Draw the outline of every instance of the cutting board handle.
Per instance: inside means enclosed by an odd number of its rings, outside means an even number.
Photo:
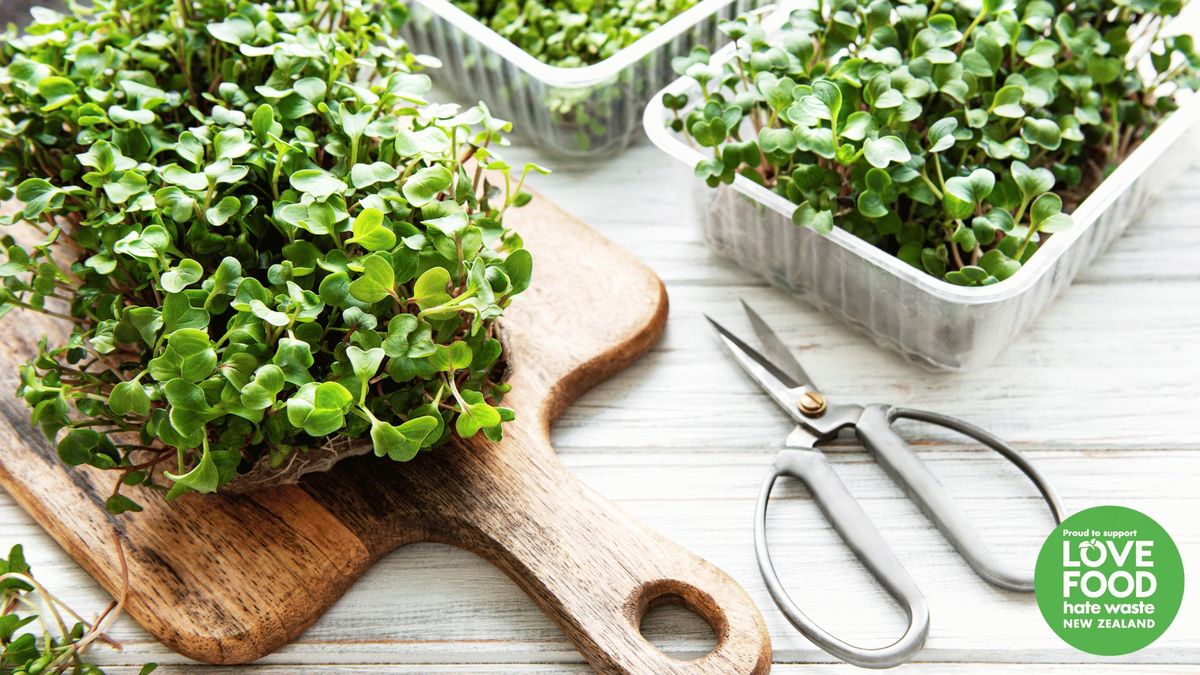
[[[606,673],[723,675],[766,672],[770,665],[771,644],[761,613],[737,582],[711,564],[646,527],[575,478],[559,462],[546,439],[544,447],[521,452],[471,453],[476,461],[504,463],[470,475],[483,477],[483,481],[461,491],[459,499],[441,504],[453,521],[448,542],[469,548],[494,562],[522,587],[563,630],[596,670]],[[678,602],[705,620],[712,627],[718,643],[711,653],[692,660],[679,660],[663,653],[640,633],[641,620],[651,606]],[[508,438],[500,447],[522,445],[521,439]]]

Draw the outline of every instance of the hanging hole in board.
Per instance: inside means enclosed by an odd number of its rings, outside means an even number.
[[[640,603],[638,629],[644,639],[664,654],[674,659],[685,661],[700,658],[714,651],[719,645],[718,635],[724,627],[725,618],[713,604],[710,597],[693,587],[673,582],[653,585],[643,593],[644,600]],[[710,612],[718,612],[718,617],[710,616]],[[669,586],[665,588],[654,588],[654,586]]]

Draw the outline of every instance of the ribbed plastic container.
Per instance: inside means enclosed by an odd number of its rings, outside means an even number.
[[[785,198],[739,175],[733,184],[712,189],[697,178],[694,193],[705,238],[713,248],[774,285],[794,293],[866,332],[882,345],[896,350],[913,361],[939,369],[966,370],[988,365],[1074,277],[1143,213],[1150,201],[1173,182],[1173,177],[1200,159],[1200,136],[1194,128],[1200,120],[1200,96],[1190,96],[1072,213],[1073,227],[1051,237],[1014,276],[985,287],[960,287],[931,276],[837,227],[828,235],[794,225],[790,217],[796,206]],[[698,99],[698,85],[689,78],[679,78],[652,99],[644,114],[645,130],[656,145],[692,169],[704,156],[681,135],[666,128],[671,115],[663,106],[661,93],[688,93],[693,101]],[[733,53],[727,47],[713,59],[721,63]]]
[[[705,0],[603,61],[580,68],[548,66],[446,0],[414,0],[410,5],[411,17],[403,32],[415,52],[435,56],[444,63],[437,81],[471,102],[484,100],[496,115],[514,122],[515,134],[550,152],[571,156],[598,156],[621,151],[638,134],[642,110],[652,95],[675,77],[670,59],[688,53],[695,44],[723,44],[717,24],[761,4],[759,0]]]

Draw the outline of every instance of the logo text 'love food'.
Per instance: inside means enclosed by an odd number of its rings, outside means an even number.
[[[1118,655],[1133,652],[1151,643],[1165,631],[1177,612],[1182,599],[1183,571],[1178,549],[1162,527],[1144,514],[1124,507],[1104,506],[1085,510],[1064,521],[1047,539],[1038,558],[1035,579],[1036,593],[1040,609],[1051,628],[1065,641],[1083,651],[1100,655]]]
[[[1157,576],[1152,572],[1154,540],[1136,539],[1137,531],[1129,532],[1103,532],[1100,539],[1093,537],[1076,545],[1065,538],[1062,542],[1062,557],[1063,571],[1062,588],[1064,617],[1105,614],[1142,617],[1127,620],[1117,619],[1120,627],[1154,627],[1155,619],[1146,615],[1155,614],[1155,604],[1143,600],[1153,596],[1157,588]],[[1069,625],[1082,628],[1094,626],[1111,627],[1108,620],[1088,618],[1068,618],[1064,621]],[[1139,598],[1137,602],[1097,602],[1108,595],[1118,599]],[[1071,597],[1076,591],[1081,592],[1090,601],[1072,602]],[[1118,567],[1110,573],[1102,570],[1110,560]],[[1089,531],[1070,533],[1077,536],[1089,536]]]

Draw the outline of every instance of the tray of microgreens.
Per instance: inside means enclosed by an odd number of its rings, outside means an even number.
[[[505,358],[497,319],[531,281],[532,260],[505,216],[530,198],[521,188],[533,165],[514,171],[495,153],[511,126],[480,105],[464,109],[427,100],[431,82],[398,31],[408,12],[400,0],[316,0],[267,4],[165,0],[113,0],[66,14],[39,9],[25,33],[8,32],[0,45],[0,199],[9,200],[0,266],[0,311],[10,332],[29,310],[47,315],[64,327],[41,340],[39,352],[20,369],[19,395],[29,406],[33,423],[55,442],[60,461],[112,472],[111,512],[136,511],[152,489],[170,497],[287,483],[347,456],[372,452],[383,461],[406,461],[455,437],[499,436],[513,412],[503,407]]]
[[[682,77],[654,98],[645,115],[645,127],[655,143],[694,169],[705,236],[717,250],[841,317],[918,362],[959,370],[986,364],[1099,251],[1116,237],[1195,149],[1195,135],[1185,133],[1200,117],[1195,99],[1199,61],[1178,3],[1152,4],[1089,0],[1062,12],[1045,0],[1004,0],[911,2],[836,0],[798,9],[744,15],[720,27],[733,43],[713,55],[701,47],[673,64]]]
[[[670,59],[687,53],[695,45],[718,41],[717,24],[761,3],[757,0],[670,0],[650,3],[636,0],[518,2],[514,0],[413,0],[405,34],[415,49],[443,60],[446,84],[471,99],[482,98],[515,124],[522,134],[545,150],[568,156],[594,156],[619,151],[638,135],[640,115],[651,95],[673,78]]]

